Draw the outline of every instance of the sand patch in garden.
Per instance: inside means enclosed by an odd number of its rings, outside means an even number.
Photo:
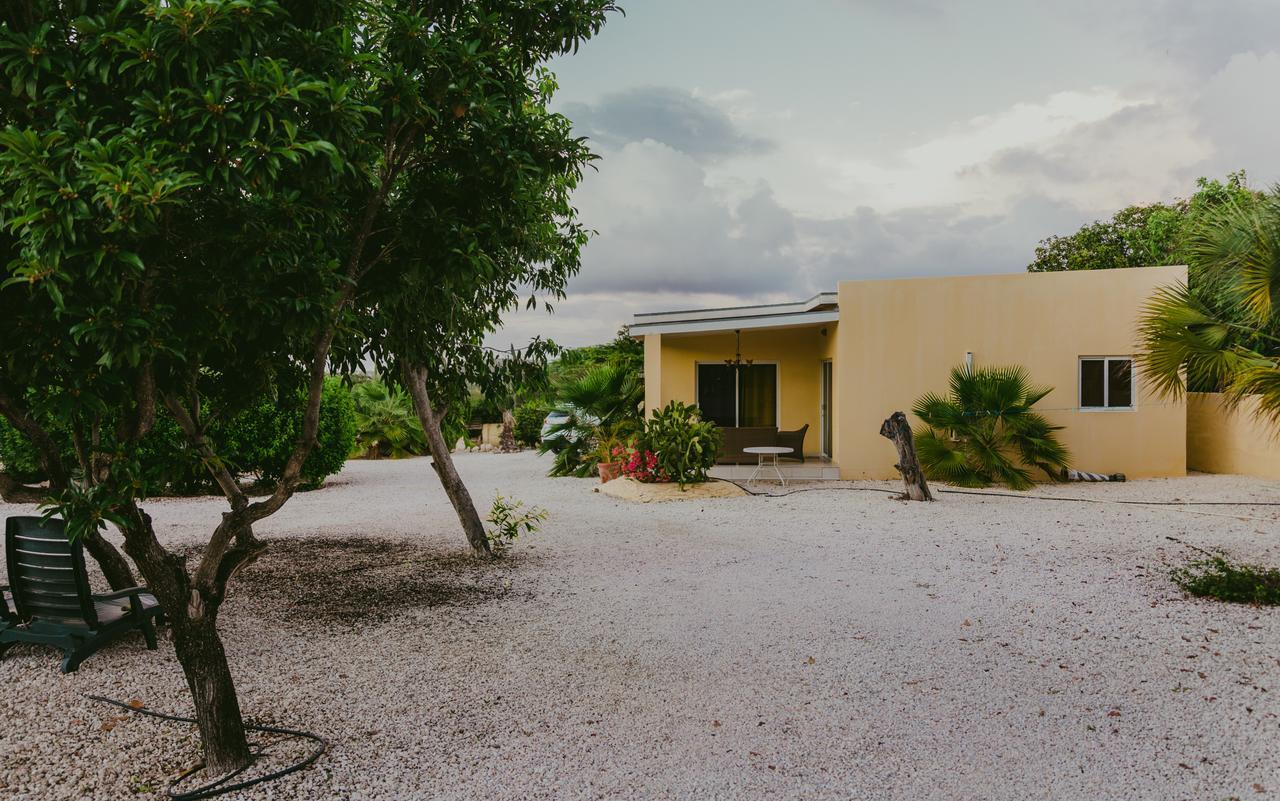
[[[626,477],[622,477],[598,486],[595,491],[608,496],[632,502],[647,503],[710,499],[747,496],[747,492],[737,485],[730,482],[714,479],[703,483],[686,485],[683,490],[675,483],[642,483]]]

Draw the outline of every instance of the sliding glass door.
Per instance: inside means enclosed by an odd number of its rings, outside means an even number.
[[[777,411],[778,393],[777,364],[758,364],[735,366],[720,364],[698,364],[697,369],[697,387],[698,403],[704,418],[712,421],[723,427],[736,427],[777,426]]]
[[[698,404],[704,419],[711,421],[722,427],[736,427],[737,409],[737,393],[733,369],[723,364],[698,364],[697,369],[697,386]]]

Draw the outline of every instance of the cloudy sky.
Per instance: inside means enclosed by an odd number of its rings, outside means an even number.
[[[818,0],[624,0],[627,17],[617,16],[576,55],[553,64],[562,87],[556,104],[602,157],[576,196],[583,221],[599,233],[584,252],[584,268],[551,318],[541,311],[512,314],[494,343],[522,342],[535,333],[569,346],[605,341],[636,312],[802,299],[846,279],[1022,271],[1042,238],[1109,215],[1122,206],[1188,195],[1196,178],[1246,168],[1255,187],[1280,181],[1280,99],[1280,0]]]

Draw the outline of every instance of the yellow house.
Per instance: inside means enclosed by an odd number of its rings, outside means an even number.
[[[945,392],[949,371],[957,365],[1022,365],[1036,384],[1055,388],[1036,408],[1064,429],[1059,434],[1079,470],[1136,477],[1179,476],[1186,474],[1187,414],[1184,401],[1161,398],[1151,392],[1133,365],[1137,323],[1144,305],[1158,289],[1186,281],[1185,266],[1134,269],[839,282],[838,289],[798,303],[636,315],[630,331],[645,342],[645,407],[652,411],[675,399],[701,406],[704,416],[726,427],[773,427],[790,432],[808,426],[803,442],[805,464],[792,467],[794,477],[880,479],[896,477],[894,447],[878,435],[882,421],[896,410],[909,411],[917,398],[929,391]]]

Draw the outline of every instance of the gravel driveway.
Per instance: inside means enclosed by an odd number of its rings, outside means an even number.
[[[496,565],[460,558],[464,542],[426,460],[352,463],[323,490],[299,496],[258,530],[274,548],[236,580],[221,625],[246,715],[257,721],[307,729],[330,739],[330,750],[312,769],[236,797],[328,799],[694,798],[699,799],[1280,799],[1280,612],[1184,598],[1167,577],[1188,552],[1168,537],[1280,565],[1280,506],[1161,507],[949,494],[932,505],[898,503],[869,483],[793,494],[638,506],[592,493],[592,481],[543,478],[548,461],[524,455],[464,454],[458,465],[483,508],[497,490],[550,510],[548,526]],[[90,657],[77,674],[62,676],[53,650],[19,645],[0,664],[0,796],[17,799],[146,798],[197,756],[191,727],[145,719],[84,699],[85,692],[141,701],[158,710],[184,712],[190,702],[169,642],[150,653],[135,636]],[[1034,494],[1098,499],[1280,501],[1280,485],[1240,478],[1198,475],[1187,479],[1043,488]],[[176,499],[149,504],[162,537],[173,546],[199,543],[224,507],[215,499]]]

